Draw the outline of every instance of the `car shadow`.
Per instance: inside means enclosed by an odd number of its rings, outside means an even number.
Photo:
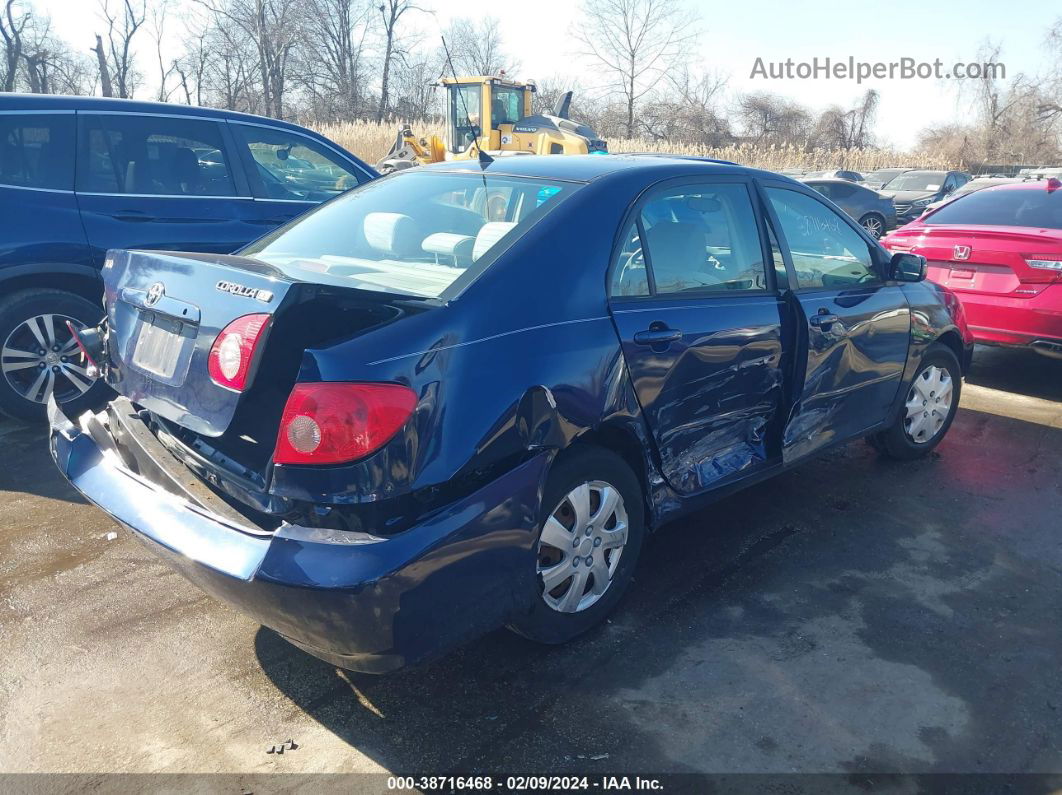
[[[81,504],[88,504],[60,474],[49,452],[47,428],[42,425],[29,425],[0,416],[0,490],[0,494],[5,492],[29,494],[47,498]]]
[[[972,365],[965,379],[967,383],[993,389],[1047,400],[1062,401],[1062,359],[1056,359],[1029,350],[978,345],[975,349]]]
[[[1055,748],[1062,734],[1057,722],[1054,673],[1046,674],[1043,661],[1062,658],[1062,639],[1052,630],[1062,572],[1062,553],[1049,529],[1062,506],[1053,475],[1062,464],[1062,431],[1025,421],[964,410],[941,448],[927,459],[901,464],[880,459],[863,444],[852,444],[733,496],[656,533],[646,546],[631,590],[609,622],[565,647],[542,647],[500,630],[432,664],[381,677],[341,671],[292,647],[269,629],[258,631],[254,647],[263,671],[283,694],[344,742],[396,775],[485,771],[571,773],[766,771],[935,772],[1034,770],[1039,759],[1029,747]],[[1021,475],[1002,492],[994,485],[1015,472]],[[999,738],[999,725],[1016,726],[1009,739]]]

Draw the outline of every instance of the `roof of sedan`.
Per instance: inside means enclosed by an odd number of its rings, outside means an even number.
[[[1053,193],[1062,189],[1062,182],[1056,178],[1048,178],[1048,179],[1007,182],[986,186],[983,191],[1027,190],[1046,191],[1044,192]]]
[[[652,154],[611,154],[605,155],[544,156],[509,156],[495,157],[491,163],[481,166],[478,160],[449,161],[430,165],[427,169],[445,171],[466,171],[578,181],[589,181],[612,174],[640,170],[657,173],[663,179],[672,173],[679,175],[693,173],[759,175],[785,180],[789,178],[772,173],[726,162],[680,155],[673,156]]]

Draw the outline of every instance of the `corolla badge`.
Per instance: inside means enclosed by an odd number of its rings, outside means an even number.
[[[273,298],[273,292],[263,289],[250,287],[226,280],[221,280],[216,283],[216,289],[220,291],[243,297],[253,298],[262,302],[268,303]]]
[[[955,245],[953,251],[953,258],[956,260],[968,260],[971,254],[971,246]]]
[[[165,294],[164,284],[161,282],[154,282],[148,289],[146,294],[145,303],[148,306],[154,306]]]

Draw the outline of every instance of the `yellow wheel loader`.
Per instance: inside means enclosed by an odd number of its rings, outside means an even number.
[[[427,163],[478,158],[481,152],[492,157],[528,154],[570,154],[607,153],[607,145],[593,130],[568,118],[572,92],[565,92],[552,114],[532,114],[533,82],[522,83],[508,80],[503,75],[445,78],[435,85],[444,87],[447,93],[445,137],[416,138],[408,125],[401,129],[392,148],[376,165],[381,174]]]

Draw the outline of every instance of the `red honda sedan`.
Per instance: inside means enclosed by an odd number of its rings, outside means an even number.
[[[969,327],[977,343],[1029,347],[1047,355],[1062,359],[1062,181],[1053,178],[1048,180],[1001,185],[972,193],[944,205],[884,237],[881,242],[888,250],[918,253],[928,258],[928,279],[950,289],[960,298]]]

